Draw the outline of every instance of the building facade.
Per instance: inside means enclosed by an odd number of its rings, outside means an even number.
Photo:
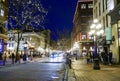
[[[45,46],[45,35],[41,33],[31,32],[25,32],[27,33],[23,33],[22,36],[21,41],[20,39],[19,49],[19,53],[22,53],[22,55],[25,51],[25,47],[27,51],[28,56],[30,54],[36,53],[40,53],[38,52],[43,53],[45,49],[44,50]],[[13,33],[9,34],[8,33],[9,39],[7,42],[7,49],[8,53],[10,53],[15,52],[16,54],[17,42],[15,40],[15,38],[16,40],[18,35],[16,34],[11,34]]]
[[[114,6],[113,10],[112,10],[107,14],[111,17],[111,21],[112,33],[112,43],[110,47],[114,55],[114,59],[115,63],[120,63],[120,0],[114,0],[114,4],[115,8]]]
[[[105,45],[103,45],[105,53],[107,54],[110,50],[113,52],[113,62],[118,63],[120,63],[120,59],[119,44],[119,35],[118,31],[119,33],[119,27],[118,29],[119,25],[119,17],[120,19],[119,10],[119,5],[120,1],[118,0],[93,0],[93,6],[94,4],[93,11],[93,19],[97,19],[100,21],[98,22],[102,24],[103,31],[104,29],[104,34],[101,36],[105,36]],[[107,30],[109,29],[110,31]],[[109,37],[109,41],[108,39]],[[109,34],[110,33],[112,34]]]
[[[8,17],[8,0],[0,0],[0,54],[1,52],[0,57],[1,60],[1,54],[5,53],[3,52],[6,51],[6,47],[7,43],[6,44],[7,40],[7,37],[8,39],[7,34],[7,29],[5,28],[6,26],[7,21]]]
[[[93,17],[93,1],[91,0],[78,0],[77,7],[76,5],[76,10],[74,16],[73,25],[74,23],[72,34],[72,44],[74,48],[74,44],[77,43],[79,46],[79,52],[82,53],[86,51],[90,51],[91,48],[93,48],[93,41],[91,41],[92,39],[93,38],[89,36],[88,31],[89,33],[90,24],[92,23]]]

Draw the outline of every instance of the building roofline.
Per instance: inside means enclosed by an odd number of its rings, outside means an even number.
[[[78,10],[78,6],[79,2],[89,2],[94,0],[78,0],[76,7],[76,9],[74,14],[73,23],[75,20],[75,16]]]
[[[87,2],[92,1],[94,0],[78,0],[78,2]]]
[[[74,23],[76,12],[77,14],[78,4],[79,2],[77,2],[76,9],[74,15],[73,21]]]

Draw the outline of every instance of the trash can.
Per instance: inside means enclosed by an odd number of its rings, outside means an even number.
[[[94,63],[93,61],[94,65],[93,63],[93,69],[98,70],[100,70],[99,59],[98,58],[94,58]]]

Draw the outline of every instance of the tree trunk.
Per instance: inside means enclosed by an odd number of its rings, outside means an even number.
[[[19,54],[19,52],[18,54],[19,50],[20,38],[20,32],[16,32],[18,33],[17,43],[16,54],[16,63],[18,59],[17,58]]]

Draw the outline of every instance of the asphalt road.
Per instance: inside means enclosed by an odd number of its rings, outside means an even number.
[[[17,65],[6,67],[0,68],[0,81],[62,81],[64,74],[64,60],[59,57],[55,58],[50,58],[38,59],[34,62],[23,64]]]

